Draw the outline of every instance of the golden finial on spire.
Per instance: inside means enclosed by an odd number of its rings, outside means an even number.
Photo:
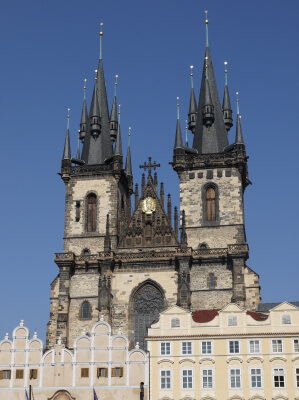
[[[193,70],[194,66],[192,65],[190,66],[191,74],[191,78],[193,75]]]
[[[129,127],[129,136],[131,136],[131,127]]]
[[[224,62],[225,68],[225,73],[227,73],[227,66],[228,62],[226,61]]]
[[[179,119],[179,97],[177,97],[177,119]]]
[[[70,117],[69,113],[70,115],[70,108],[68,108],[68,113],[67,117],[68,119]]]
[[[208,13],[208,11],[205,11],[206,16],[205,23],[206,24],[210,23],[209,22],[207,17]]]
[[[236,92],[237,100],[236,99],[237,103],[237,113],[239,116],[239,97],[238,99],[239,92]]]
[[[117,81],[118,75],[115,75],[115,85],[117,85]]]
[[[97,82],[97,76],[98,70],[96,68],[95,72],[96,76],[95,74],[95,79]]]
[[[86,85],[87,79],[85,77],[84,82],[84,90],[86,90]]]
[[[102,30],[103,24],[101,21],[100,26],[100,30],[99,35],[102,36],[103,36],[103,31]]]
[[[119,104],[118,108],[119,107],[118,115],[119,113],[120,115],[120,110],[121,104]]]

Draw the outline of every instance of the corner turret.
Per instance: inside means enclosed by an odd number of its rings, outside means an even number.
[[[179,97],[177,97],[177,119],[176,132],[174,148],[183,148],[183,143],[181,129],[179,115]]]
[[[110,119],[109,126],[110,124],[110,134],[112,142],[114,143],[116,140],[118,132],[117,110],[116,90],[117,86],[117,81],[118,75],[116,75],[115,88],[115,92],[111,110]]]
[[[191,72],[191,86],[190,101],[189,105],[188,122],[188,129],[194,134],[195,129],[196,125],[197,113],[197,105],[194,91],[193,84],[193,66],[190,66]]]
[[[223,114],[224,122],[227,132],[230,130],[233,125],[232,112],[227,82],[227,62],[224,62],[225,66],[225,86],[223,99],[222,110]]]
[[[82,110],[80,126],[79,137],[82,143],[84,143],[84,139],[86,135],[88,127],[88,114],[86,100],[86,79],[84,79],[84,97]]]

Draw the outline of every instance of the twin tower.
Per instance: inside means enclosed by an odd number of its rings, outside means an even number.
[[[125,169],[122,150],[120,122],[118,118],[116,94],[109,114],[101,50],[98,69],[89,113],[84,95],[79,137],[83,145],[82,151],[78,148],[76,158],[71,157],[69,129],[67,130],[60,175],[66,186],[64,243],[63,252],[55,254],[55,260],[60,272],[51,285],[50,319],[47,328],[47,348],[52,348],[59,338],[68,348],[72,348],[75,338],[84,331],[88,334],[93,326],[102,316],[112,327],[113,332],[121,332],[128,336],[132,347],[138,342],[141,347],[146,349],[145,337],[149,326],[160,317],[158,313],[175,304],[188,310],[219,309],[232,301],[253,312],[260,300],[259,276],[245,264],[248,257],[244,220],[244,191],[248,184],[247,159],[242,133],[239,111],[235,120],[236,134],[234,143],[229,144],[227,134],[233,125],[232,113],[227,82],[225,86],[222,107],[218,94],[209,47],[207,39],[198,104],[192,84],[189,113],[189,128],[194,135],[193,146],[183,145],[179,116],[177,122],[172,165],[180,180],[180,213],[175,207],[173,217],[170,196],[165,199],[163,183],[158,187],[156,168],[157,164],[150,159],[143,167],[148,175],[143,174],[141,186],[133,185],[130,146],[127,151]],[[102,49],[102,32],[100,35]]]

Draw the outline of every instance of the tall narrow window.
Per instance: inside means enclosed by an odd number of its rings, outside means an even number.
[[[96,230],[96,195],[94,194],[90,194],[87,199],[87,231],[90,232],[95,232]]]
[[[90,316],[90,307],[88,302],[84,302],[82,305],[82,319],[88,319]]]
[[[215,221],[216,219],[216,193],[214,188],[210,187],[206,189],[206,217],[207,221]]]
[[[215,289],[216,285],[216,278],[214,274],[212,273],[210,273],[208,279],[208,285],[209,289]]]

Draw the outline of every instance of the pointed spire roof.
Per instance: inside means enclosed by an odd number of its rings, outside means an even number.
[[[189,111],[188,115],[189,123],[189,129],[193,134],[196,125],[197,113],[197,106],[194,89],[193,84],[193,66],[190,66],[191,72],[191,89],[189,107]]]
[[[76,157],[78,159],[80,159],[80,129],[78,132],[78,135],[79,133],[78,138],[77,152]]]
[[[70,109],[68,109],[67,124],[67,126],[66,135],[64,148],[63,155],[62,159],[64,160],[67,159],[71,159],[70,139],[69,130],[69,117],[70,117],[69,113]]]
[[[117,81],[118,75],[116,75],[115,78],[116,78],[115,85],[115,91],[112,105],[110,117],[110,136],[113,143],[114,143],[117,137],[118,131],[117,111],[117,104],[116,95]]]
[[[232,112],[230,101],[228,86],[227,81],[227,62],[224,62],[225,66],[225,84],[223,100],[222,108],[224,121],[227,132],[228,132],[233,125]]]
[[[122,156],[122,145],[121,136],[120,119],[120,109],[121,105],[119,105],[119,109],[118,114],[119,115],[118,120],[118,129],[116,141],[115,148],[115,155],[119,155]]]
[[[213,68],[207,34],[206,39],[206,43],[205,58],[203,68],[200,92],[198,104],[197,119],[194,136],[193,147],[195,149],[201,154],[206,153],[220,153],[229,144],[228,142],[226,129],[224,123],[222,111]],[[205,105],[208,97],[210,97],[211,103],[213,107],[214,119],[213,124],[209,127],[204,125],[202,117],[203,108]],[[206,81],[206,66],[207,64],[208,78],[208,85]],[[206,30],[208,35],[208,21],[206,18]]]
[[[131,159],[130,144],[131,128],[129,128],[128,146],[127,151],[126,163],[125,168],[125,172],[127,176],[132,176],[132,170]]]
[[[238,144],[244,144],[244,142],[242,132],[241,121],[241,117],[239,113],[239,106],[238,91],[237,94],[237,117],[236,132],[235,143]]]
[[[175,143],[174,148],[181,148],[183,147],[183,143],[181,129],[179,115],[179,97],[177,97],[177,121],[176,130]]]
[[[86,99],[86,79],[84,79],[84,97],[82,111],[80,125],[79,137],[83,144],[86,135],[88,123],[88,115]]]
[[[82,152],[82,158],[86,164],[102,164],[113,155],[112,141],[110,137],[109,116],[108,105],[105,82],[102,58],[102,38],[103,34],[101,30],[100,35],[100,56],[98,68],[95,73],[97,73],[90,111],[94,110],[95,104],[94,106],[96,92],[97,90],[98,104],[101,120],[101,135],[95,140],[90,137],[90,129],[87,133]]]

